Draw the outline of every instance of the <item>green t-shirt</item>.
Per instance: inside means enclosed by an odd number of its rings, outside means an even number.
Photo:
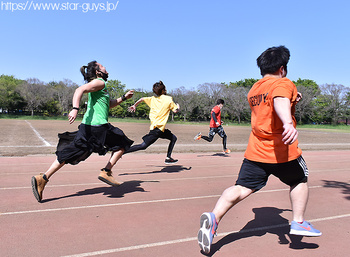
[[[97,125],[102,125],[108,123],[108,117],[109,109],[110,97],[105,84],[105,87],[101,90],[94,92],[92,92],[88,93],[88,100],[87,109],[82,121],[83,124],[96,126]],[[97,78],[104,82],[105,82],[102,78]]]

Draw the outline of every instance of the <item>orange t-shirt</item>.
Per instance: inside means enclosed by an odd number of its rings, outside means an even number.
[[[297,139],[292,145],[285,145],[282,141],[283,125],[274,109],[273,99],[276,97],[284,97],[290,99],[291,103],[291,109],[294,127],[296,127],[296,121],[294,116],[297,93],[297,89],[293,82],[287,78],[264,77],[254,84],[248,94],[248,99],[251,110],[251,122],[252,130],[249,139],[248,145],[245,154],[245,158],[252,161],[267,163],[282,163],[294,160],[300,156],[302,152],[300,148],[298,148],[298,143]]]

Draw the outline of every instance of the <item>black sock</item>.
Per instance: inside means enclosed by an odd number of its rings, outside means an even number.
[[[48,182],[49,181],[46,175],[44,173],[43,175],[43,179]]]

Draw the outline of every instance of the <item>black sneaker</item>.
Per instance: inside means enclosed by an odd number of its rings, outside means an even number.
[[[165,164],[173,164],[177,162],[179,161],[176,159],[174,159],[170,157],[169,159],[169,157],[165,159]]]

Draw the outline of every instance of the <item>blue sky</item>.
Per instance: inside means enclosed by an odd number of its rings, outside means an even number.
[[[288,68],[288,77],[293,80],[301,79],[312,79],[319,84],[332,83],[350,86],[349,66],[350,52],[349,48],[350,0],[317,1],[299,0],[290,1],[254,0],[237,1],[233,0],[85,0],[29,0],[27,5],[32,4],[32,10],[9,10],[9,3],[18,8],[23,8],[27,1],[21,0],[0,0],[0,22],[1,34],[0,49],[1,55],[0,74],[13,75],[17,78],[24,79],[35,77],[45,82],[61,80],[67,78],[80,85],[84,82],[78,68],[95,59],[106,67],[111,79],[118,79],[129,88],[140,88],[150,91],[154,82],[162,79],[168,89],[183,87],[190,89],[207,82],[232,82],[247,78],[260,78],[259,70],[256,65],[256,58],[268,47],[282,45],[288,46],[292,54]],[[60,3],[63,9],[68,7],[72,10],[33,10],[33,4],[44,3]],[[108,12],[101,10],[83,11],[89,3],[91,8],[108,4],[108,1],[115,9]]]

